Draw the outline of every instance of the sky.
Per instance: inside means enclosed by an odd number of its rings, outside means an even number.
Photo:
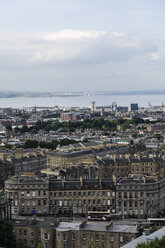
[[[165,23],[165,0],[68,0],[0,0],[0,90],[25,91],[95,91],[116,91],[165,89],[165,33],[164,29]]]

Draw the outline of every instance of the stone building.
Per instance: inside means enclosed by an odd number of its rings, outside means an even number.
[[[135,225],[116,225],[112,223],[99,222],[70,222],[46,221],[39,221],[34,219],[30,221],[28,220],[20,220],[12,221],[14,226],[14,230],[16,237],[18,241],[22,241],[25,245],[36,248],[40,245],[41,247],[48,248],[88,248],[89,246],[109,248],[118,248],[122,245],[126,244],[139,236],[139,233]]]
[[[13,175],[18,175],[21,173],[25,172],[29,172],[40,173],[41,170],[46,168],[47,165],[46,164],[47,158],[46,160],[46,155],[39,153],[28,152],[24,150],[9,150],[11,151],[5,150],[1,150],[0,153],[0,188],[3,188],[4,186],[4,181],[8,179],[8,177],[12,176]]]
[[[36,220],[35,218],[30,220],[21,219],[13,220],[11,222],[13,225],[14,229],[14,233],[16,237],[17,241],[21,241],[28,247],[38,248],[39,246],[45,248],[55,248],[56,238],[55,227],[58,225],[54,222],[46,221],[42,221]]]
[[[48,164],[51,169],[55,168],[59,165],[64,165],[78,163],[76,162],[83,164],[83,163],[88,164],[93,164],[94,161],[93,156],[93,152],[90,150],[87,150],[83,151],[78,151],[66,153],[60,152],[53,152],[49,154],[48,155]]]
[[[0,217],[4,219],[5,220],[7,220],[11,219],[12,215],[11,214],[11,205],[12,203],[10,199],[7,199],[3,192],[1,190],[0,195]]]
[[[96,173],[102,177],[108,177],[113,175],[117,177],[127,177],[128,175],[132,176],[137,177],[144,174],[153,176],[155,175],[159,175],[163,177],[165,177],[165,160],[163,157],[155,156],[151,157],[147,156],[134,156],[126,155],[128,156],[124,156],[116,157],[118,156],[110,157],[102,157],[98,158],[96,162],[99,166],[98,167],[98,173]]]
[[[5,183],[5,187],[6,195],[8,199],[12,200],[12,214],[15,218],[18,215],[48,215],[49,211],[49,183],[46,179],[42,178],[24,177],[23,176],[18,178],[14,177],[11,179],[6,181]]]
[[[165,210],[165,179],[158,176],[154,177],[156,178],[139,177],[141,178],[133,178],[119,179],[116,183],[116,212],[120,214],[124,217],[134,217],[138,218],[151,217],[155,216],[159,214],[163,211]]]
[[[130,225],[132,226],[122,225],[116,225],[112,223],[98,222],[100,223],[94,222],[71,223],[62,222],[57,226],[56,231],[56,247],[63,248],[80,248],[78,247],[85,248],[92,247],[115,248],[119,248],[120,246],[125,244],[131,241],[137,237],[139,233],[136,226]]]
[[[49,200],[50,208],[50,215],[67,216],[86,216],[89,210],[96,211],[109,211],[115,214],[115,187],[114,183],[112,179],[84,179],[80,178],[80,180],[73,179],[67,180],[63,180],[49,179],[49,194],[50,202]]]
[[[124,178],[90,179],[73,179],[61,180],[54,178],[49,179],[24,177],[14,178],[6,181],[5,186],[5,191],[7,195],[7,198],[12,200],[12,214],[17,215],[31,215],[68,216],[72,217],[81,216],[87,216],[88,211],[107,211],[127,218],[131,217],[144,218],[147,216],[153,217],[158,215],[165,210],[165,179],[158,176],[152,177],[143,176],[145,177],[133,178]]]

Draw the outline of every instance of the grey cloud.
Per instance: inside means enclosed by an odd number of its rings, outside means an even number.
[[[8,65],[19,66],[19,60],[20,62],[20,67],[25,66],[41,64],[48,65],[55,64],[60,65],[69,63],[76,64],[98,64],[107,63],[115,61],[126,61],[140,54],[153,53],[158,50],[151,44],[147,44],[140,40],[127,34],[123,34],[94,31],[85,31],[87,32],[69,30],[65,30],[60,32],[54,33],[0,33],[0,59],[3,63]]]

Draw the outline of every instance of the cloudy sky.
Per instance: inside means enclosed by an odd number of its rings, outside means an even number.
[[[57,91],[116,90],[132,90],[165,89],[165,0],[0,0],[0,90]]]

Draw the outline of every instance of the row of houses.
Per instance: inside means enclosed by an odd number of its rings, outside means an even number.
[[[134,217],[139,218],[145,218],[148,216],[152,217],[160,215],[165,209],[165,178],[157,176],[153,177],[147,177],[147,176],[136,178],[115,178],[117,177],[98,179],[66,179],[46,178],[24,177],[22,176],[17,178],[13,177],[5,182],[5,190],[7,199],[12,200],[12,216],[17,217],[20,215],[27,216],[31,215],[61,217],[87,216],[88,211],[107,211],[113,214],[117,214],[122,218],[130,218]]]

